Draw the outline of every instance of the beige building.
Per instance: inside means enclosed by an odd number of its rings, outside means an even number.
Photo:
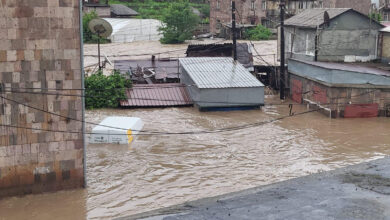
[[[82,131],[83,107],[81,92],[83,78],[81,69],[80,10],[79,0],[33,0],[25,1],[3,0],[0,4],[0,77],[1,92],[0,106],[0,197],[80,187],[84,186],[84,139]],[[74,96],[65,96],[61,93],[69,94]],[[58,93],[62,95],[49,95]]]

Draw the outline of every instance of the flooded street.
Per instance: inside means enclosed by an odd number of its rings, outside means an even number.
[[[330,119],[317,112],[312,112],[256,127],[241,130],[210,134],[158,136],[138,136],[130,147],[126,145],[87,145],[87,189],[37,195],[30,195],[20,198],[15,197],[0,200],[0,219],[93,219],[109,219],[147,211],[205,197],[218,195],[328,170],[378,158],[390,154],[390,118],[344,119]],[[223,112],[200,112],[194,108],[141,109],[125,110],[98,110],[86,111],[86,121],[99,122],[108,115],[140,117],[145,123],[144,129],[168,132],[210,130],[264,121],[287,115],[290,111],[286,105],[265,106],[260,110]],[[305,106],[294,105],[293,113],[308,111]],[[278,102],[277,97],[268,96],[265,102],[272,103]],[[88,131],[92,127],[87,125]]]

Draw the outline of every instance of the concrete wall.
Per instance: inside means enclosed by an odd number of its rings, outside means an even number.
[[[0,197],[14,195],[57,190],[84,186],[83,160],[83,135],[76,132],[82,132],[82,123],[40,111],[40,109],[65,116],[82,120],[82,97],[57,96],[42,94],[6,92],[3,96],[8,99],[14,100],[36,108],[32,109],[8,100],[0,99],[0,124],[38,129],[34,130],[21,128],[0,127]],[[28,92],[45,93],[48,89],[81,89],[80,45],[79,0],[1,0],[0,5],[0,80],[3,89],[15,88],[15,91],[26,91],[21,88],[38,88]],[[51,91],[77,95],[81,95],[81,90],[75,91]],[[50,130],[71,131],[76,133],[51,132],[42,130]]]
[[[346,62],[367,61],[372,60],[377,58],[378,53],[377,49],[378,45],[379,31],[382,27],[376,23],[375,23],[355,12],[348,12],[332,20],[329,27],[320,32],[319,43],[319,50],[318,61],[342,61]]]
[[[111,10],[109,6],[105,7],[98,7],[88,6],[84,6],[83,8],[83,12],[85,13],[89,13],[93,11],[97,11],[95,12],[97,13],[99,17],[104,17],[106,18],[111,17]]]

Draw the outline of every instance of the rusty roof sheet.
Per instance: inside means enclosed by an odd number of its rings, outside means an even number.
[[[162,107],[185,106],[192,106],[193,102],[188,93],[185,85],[177,83],[169,83],[165,84],[145,84],[133,85],[133,88],[127,90],[126,94],[128,99],[120,102],[120,107]]]

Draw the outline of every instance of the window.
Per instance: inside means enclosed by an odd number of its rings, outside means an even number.
[[[217,0],[216,3],[216,9],[219,10],[220,8],[220,0]]]
[[[267,4],[266,0],[262,0],[262,9],[265,10],[267,9]]]
[[[299,7],[299,9],[303,9],[303,2],[301,1],[299,1],[298,9]]]
[[[251,2],[251,10],[254,11],[255,9],[255,1],[253,0]]]
[[[382,14],[384,15],[383,18],[384,21],[388,21],[389,19],[389,14],[387,13]]]
[[[319,8],[323,8],[323,1],[319,1]]]

